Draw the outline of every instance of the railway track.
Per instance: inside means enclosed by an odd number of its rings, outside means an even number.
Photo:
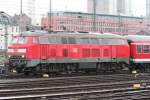
[[[52,78],[48,78],[44,79],[46,78],[32,79],[16,79],[4,80],[0,81],[0,89],[9,88],[13,89],[14,88],[20,88],[29,87],[33,87],[42,86],[40,87],[55,86],[74,85],[83,84],[100,83],[116,82],[121,81],[131,81],[136,80],[149,79],[150,75],[149,74],[147,75],[141,75],[136,78],[133,75],[129,74],[117,74],[115,75],[105,75],[89,76],[84,76],[70,77],[66,77]],[[33,84],[35,85],[32,85]]]
[[[109,96],[117,99],[122,97],[117,96],[121,94],[118,93],[122,93],[123,96],[132,96],[128,94],[133,94],[134,92],[137,96],[141,92],[137,92],[136,93],[137,89],[133,88],[133,84],[139,83],[142,86],[137,90],[145,93],[149,91],[150,91],[150,83],[149,74],[145,75],[141,75],[136,78],[131,75],[126,74],[122,74],[118,75],[112,75],[92,76],[64,77],[59,78],[43,79],[31,79],[13,80],[9,80],[1,81],[0,84],[0,99],[4,100],[5,99],[24,99],[43,98],[41,97],[48,98],[53,98],[57,99],[59,95],[59,98],[67,98],[65,97],[72,98],[70,97],[77,98],[78,96],[78,99],[83,97],[87,95],[89,96],[89,95],[96,99],[96,98],[108,98]],[[91,97],[88,97],[89,99],[90,100]],[[91,96],[94,95],[96,96]]]
[[[45,97],[51,98],[70,97],[88,95],[99,94],[99,98],[111,98],[116,97],[118,98],[124,96],[130,96],[131,94],[128,94],[132,92],[133,95],[134,92],[135,94],[137,90],[133,88],[132,87],[131,82],[130,84],[124,83],[125,84],[117,83],[119,84],[115,84],[103,85],[99,84],[83,85],[74,86],[62,87],[40,88],[25,89],[21,90],[17,89],[13,90],[9,90],[5,91],[3,89],[0,93],[0,99],[4,100],[5,99],[20,99],[24,98],[25,99],[29,99]],[[149,86],[147,87],[142,87],[137,91],[146,92],[150,91],[150,87]],[[107,97],[106,95],[107,93]],[[131,92],[128,92],[129,91]]]

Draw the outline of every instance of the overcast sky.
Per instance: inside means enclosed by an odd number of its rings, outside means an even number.
[[[86,12],[86,7],[87,9],[86,4],[87,4],[86,0],[52,0],[52,10],[55,11],[77,11]],[[20,0],[0,0],[0,11],[4,11],[9,14],[12,15],[21,13],[20,12]],[[41,16],[46,15],[46,14],[49,9],[49,0],[36,0],[36,18],[38,18],[38,20]],[[132,7],[133,11],[132,11],[135,16],[139,16],[143,15],[144,17],[145,13],[145,7],[146,5],[145,0],[132,0]],[[29,0],[23,0],[23,12],[28,13],[29,9],[28,11],[28,5],[27,1]]]

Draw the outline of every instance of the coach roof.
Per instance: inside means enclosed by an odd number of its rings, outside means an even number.
[[[127,40],[132,41],[150,41],[150,36],[142,35],[128,35],[127,38]]]

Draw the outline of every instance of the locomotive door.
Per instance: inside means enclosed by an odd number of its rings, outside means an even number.
[[[112,60],[118,60],[116,59],[117,57],[117,46],[113,45],[115,46],[112,46],[111,50],[112,48],[111,52],[112,50],[111,55]]]
[[[47,59],[47,45],[46,44],[42,44],[40,47],[41,59]]]

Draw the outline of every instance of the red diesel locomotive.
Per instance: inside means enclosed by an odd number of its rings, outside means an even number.
[[[89,71],[93,70],[98,72],[101,71],[115,71],[123,69],[129,65],[130,61],[130,50],[129,46],[125,37],[108,33],[104,34],[96,33],[83,33],[67,32],[51,33],[51,34],[40,32],[26,32],[16,36],[15,36],[12,42],[9,46],[8,48],[9,66],[10,71],[14,69],[18,72],[44,72],[48,73],[55,72],[70,72],[85,71]]]

